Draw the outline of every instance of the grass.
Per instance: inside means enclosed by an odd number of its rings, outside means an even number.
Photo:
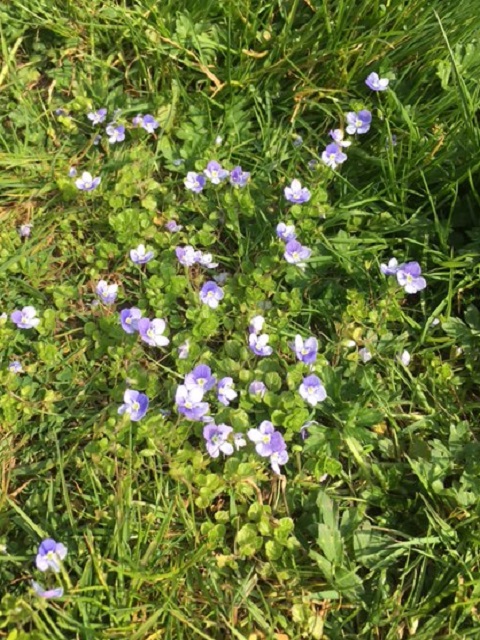
[[[0,321],[0,595],[0,636],[10,640],[204,638],[267,639],[460,640],[479,637],[479,339],[480,227],[478,222],[480,166],[479,13],[471,2],[338,0],[102,1],[12,0],[0,7],[0,313],[34,304],[42,319],[39,328],[20,332],[8,318]],[[244,433],[267,418],[284,434],[290,458],[280,477],[249,447],[228,458],[209,459],[199,423],[185,421],[174,408],[175,388],[198,362],[208,363],[218,377],[233,376],[239,396],[230,407],[214,409],[217,419]],[[207,272],[179,267],[172,249],[179,243],[210,251],[229,275],[218,310],[199,305],[198,294]],[[319,161],[330,130],[341,125],[347,110],[371,109],[373,127],[347,150],[349,160],[334,174]],[[153,113],[161,125],[153,137],[129,127],[123,144],[95,143],[87,112],[102,106],[128,124],[136,113]],[[329,399],[312,410],[296,392],[306,370],[288,347],[296,334],[318,336],[320,347],[315,372],[325,384]],[[213,157],[229,168],[240,164],[253,175],[246,190],[210,186],[198,197],[184,190],[186,171],[202,170]],[[169,348],[153,349],[120,330],[117,311],[133,305],[168,322]],[[392,258],[419,261],[429,284],[423,294],[409,296],[380,274],[379,264]],[[305,272],[286,264],[274,227],[281,220],[295,224],[300,241],[313,249]],[[42,576],[33,565],[39,542],[49,536],[69,547],[61,574]],[[116,411],[128,386],[146,393],[152,402],[147,417],[136,423],[121,420]],[[274,355],[258,359],[245,347],[249,320],[263,313]],[[80,194],[67,174],[72,166],[102,177],[100,189]],[[297,177],[313,192],[309,204],[287,206],[282,189]],[[116,306],[95,305],[95,286],[101,278],[121,285]],[[61,583],[66,593],[59,600],[36,598],[29,585],[32,578],[50,586]],[[142,241],[155,251],[155,259],[143,269],[131,264],[127,252]],[[390,78],[390,90],[375,95],[363,83],[372,70]],[[252,379],[263,379],[269,391],[261,401],[246,393]],[[169,235],[163,224],[174,217],[185,229]],[[189,359],[179,360],[176,348],[189,339]],[[30,239],[19,238],[18,225],[33,224]],[[406,348],[413,356],[409,367],[400,364],[397,357]],[[363,364],[358,353],[363,346],[373,353],[372,361]],[[299,430],[307,420],[316,420],[303,441]],[[21,360],[23,374],[7,370],[12,360]]]

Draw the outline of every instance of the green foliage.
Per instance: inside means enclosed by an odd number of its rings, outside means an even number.
[[[479,420],[480,275],[479,174],[480,167],[478,10],[470,0],[390,2],[201,2],[12,0],[0,6],[0,311],[8,315],[0,319],[0,586],[0,636],[13,640],[147,638],[331,639],[476,638],[479,630]],[[278,477],[250,443],[229,457],[208,457],[200,423],[186,420],[174,409],[176,387],[197,363],[207,363],[218,377],[232,376],[238,396],[228,407],[209,396],[215,417],[244,436],[269,419],[285,438],[290,458]],[[373,127],[347,150],[349,160],[335,174],[319,161],[330,130],[343,125],[346,111],[371,109]],[[211,253],[227,276],[219,309],[200,304],[199,289],[214,271],[179,266],[174,247],[188,244]],[[198,196],[184,189],[186,171],[202,171],[213,157],[230,169],[239,164],[253,176],[245,189],[210,185]],[[118,311],[133,306],[167,321],[168,348],[151,348],[119,327]],[[421,295],[409,296],[378,268],[392,257],[420,262],[429,284]],[[274,229],[279,221],[294,223],[299,240],[313,250],[305,271],[286,263]],[[69,552],[61,574],[40,575],[33,563],[39,541],[48,536],[66,543]],[[86,118],[88,111],[102,107],[128,129],[125,142],[111,145]],[[116,413],[127,387],[146,392],[152,403],[145,418],[133,424]],[[274,356],[260,359],[247,347],[249,321],[263,314]],[[297,361],[290,345],[297,334],[319,338],[319,355],[312,369]],[[297,391],[307,373],[318,375],[327,390],[327,400],[312,408]],[[36,329],[17,330],[7,316],[30,303],[42,319]],[[79,192],[68,174],[70,167],[102,176],[101,186],[92,192]],[[309,203],[289,206],[282,191],[296,177],[313,192]],[[120,286],[116,307],[98,304],[94,289],[101,278]],[[38,599],[29,587],[32,577],[51,588],[62,584],[66,594],[59,600]],[[389,92],[368,92],[363,80],[373,70],[391,79]],[[130,124],[137,113],[152,113],[161,125],[153,136]],[[156,253],[142,268],[128,260],[129,250],[142,242]],[[254,379],[267,385],[264,397],[247,392]],[[172,218],[184,227],[173,235],[164,226]],[[30,238],[19,238],[20,224],[33,224]],[[180,359],[176,348],[189,340],[188,358]],[[407,367],[398,358],[405,348],[412,356]],[[21,361],[23,373],[8,370],[14,359]]]

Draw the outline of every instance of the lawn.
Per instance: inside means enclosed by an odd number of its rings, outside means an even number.
[[[480,639],[480,16],[473,0],[141,0],[11,0],[0,6],[0,637],[10,640],[224,640],[426,640]]]

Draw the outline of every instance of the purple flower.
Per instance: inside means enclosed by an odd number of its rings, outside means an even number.
[[[296,240],[291,240],[286,244],[285,249],[284,256],[285,260],[291,264],[294,264],[300,267],[305,267],[305,261],[310,257],[311,253],[311,249],[303,246]]]
[[[265,394],[267,390],[267,389],[265,385],[262,381],[254,380],[249,386],[248,390],[251,395],[260,396],[262,399]]]
[[[372,115],[370,111],[366,110],[362,110],[357,113],[355,112],[347,112],[346,117],[348,124],[346,130],[348,134],[352,135],[356,133],[361,134],[367,133],[369,131],[372,119]]]
[[[207,167],[204,171],[204,173],[211,182],[213,184],[218,184],[222,181],[229,176],[229,172],[221,167],[219,163],[215,161],[210,161],[207,165]]]
[[[103,123],[105,121],[107,113],[107,109],[106,108],[102,108],[98,110],[87,114],[87,118],[92,122],[92,125],[95,125]]]
[[[244,434],[240,433],[234,433],[233,436],[234,444],[235,448],[237,451],[241,448],[247,445],[247,442],[244,436]]]
[[[268,356],[272,354],[273,350],[271,346],[268,347],[269,335],[265,334],[258,335],[254,333],[250,333],[249,338],[249,347],[256,355],[261,356]]]
[[[218,263],[213,262],[213,257],[211,253],[203,253],[200,251],[196,252],[197,256],[197,260],[198,264],[207,268],[211,268],[212,269],[217,267]]]
[[[192,246],[188,245],[183,247],[179,246],[175,248],[175,253],[178,260],[182,265],[189,267],[197,262],[198,255]]]
[[[325,164],[333,169],[347,160],[347,155],[342,151],[340,146],[335,143],[330,143],[322,153],[322,160]]]
[[[195,193],[200,193],[203,189],[206,183],[206,178],[202,175],[195,172],[188,172],[186,177],[184,181],[185,187],[189,190]]]
[[[155,132],[155,129],[159,127],[159,124],[152,115],[148,114],[146,114],[146,115],[142,117],[141,125],[147,132],[151,134]]]
[[[296,179],[294,179],[289,187],[285,187],[284,192],[285,198],[289,201],[293,203],[300,204],[309,201],[311,196],[310,191],[306,187],[302,188],[300,181]]]
[[[8,366],[8,370],[13,373],[19,373],[23,372],[23,368],[21,364],[18,360],[16,360],[11,362]]]
[[[203,391],[199,387],[193,388],[189,390],[185,385],[179,385],[176,392],[175,401],[179,412],[184,415],[187,419],[195,421],[201,421],[204,416],[209,412],[209,404],[205,402],[202,402],[203,396]]]
[[[370,351],[366,348],[365,347],[360,349],[359,350],[359,355],[363,363],[367,363],[368,362],[372,359],[372,355]]]
[[[125,140],[125,127],[122,125],[118,125],[115,123],[110,123],[106,128],[106,133],[109,137],[108,140],[110,144],[115,144],[113,143],[121,142]]]
[[[142,340],[151,346],[162,347],[169,344],[169,339],[163,335],[166,327],[166,322],[162,319],[156,318],[151,321],[147,318],[141,318],[138,322],[138,328],[139,334]]]
[[[97,285],[96,292],[100,299],[104,304],[112,304],[115,302],[118,292],[118,284],[113,284],[109,285],[105,280],[101,280]]]
[[[213,309],[218,307],[219,301],[223,299],[224,293],[222,289],[217,285],[215,281],[207,281],[202,287],[200,291],[200,299],[202,303],[206,304]]]
[[[189,340],[186,340],[185,342],[178,347],[178,358],[181,359],[187,359],[189,354],[189,346],[190,348]]]
[[[270,462],[272,469],[277,475],[281,474],[280,466],[278,465],[283,465],[287,463],[289,458],[288,453],[286,449],[286,444],[283,439],[281,441],[277,438],[277,450],[272,453],[270,457]]]
[[[43,540],[39,546],[36,558],[36,566],[40,571],[44,572],[50,569],[56,573],[60,572],[61,561],[63,561],[67,555],[67,548],[62,543],[58,543],[53,539],[48,538]]]
[[[35,327],[39,324],[40,320],[36,315],[37,312],[33,306],[26,306],[21,310],[16,310],[12,313],[10,317],[12,321],[16,324],[17,328],[22,329],[29,329]]]
[[[345,148],[349,147],[352,143],[351,141],[344,140],[344,132],[340,129],[336,129],[334,130],[330,130],[329,134],[335,143],[341,147],[345,147]]]
[[[269,457],[275,450],[275,443],[272,444],[272,436],[276,433],[274,426],[270,421],[264,420],[257,429],[250,429],[247,433],[248,438],[256,445],[255,448],[258,454],[263,457]]]
[[[249,327],[249,332],[257,334],[261,332],[265,322],[264,316],[258,315],[254,317],[250,320]]]
[[[101,178],[97,177],[93,178],[89,172],[83,172],[81,178],[78,178],[75,182],[76,187],[80,190],[85,191],[91,191],[95,189],[101,182]]]
[[[124,403],[118,409],[118,414],[122,415],[126,413],[130,416],[130,420],[134,422],[141,420],[145,415],[148,409],[149,401],[147,395],[135,390],[126,390],[124,394]]]
[[[64,592],[63,588],[59,587],[54,589],[46,590],[42,585],[37,582],[32,580],[31,585],[36,595],[43,598],[47,599],[52,598],[58,598],[63,596]]]
[[[421,268],[418,262],[409,262],[399,266],[396,275],[398,284],[403,287],[406,293],[414,294],[426,288],[427,284],[425,279],[421,275]]]
[[[217,397],[219,402],[226,406],[228,406],[232,400],[236,398],[238,394],[234,389],[234,385],[232,377],[225,377],[218,381],[217,393]]]
[[[137,248],[130,251],[130,257],[132,261],[136,264],[145,264],[151,260],[154,255],[152,251],[147,252],[144,245],[140,244]]]
[[[397,272],[399,268],[398,262],[396,258],[391,258],[388,263],[388,265],[382,263],[380,266],[381,273],[387,276],[391,276],[396,275]]]
[[[296,335],[294,344],[293,346],[297,359],[307,364],[312,364],[315,362],[317,355],[318,343],[316,337],[311,337],[304,341],[300,335]]]
[[[68,172],[68,176],[71,178],[75,177],[77,174],[77,169],[74,167],[70,167],[69,171]]]
[[[205,426],[203,430],[203,435],[206,441],[206,447],[209,454],[212,458],[217,458],[221,452],[227,455],[231,455],[234,451],[233,445],[227,441],[228,436],[232,433],[233,427],[223,424],[218,425],[211,423]]]
[[[182,228],[183,230],[183,226],[178,224],[175,220],[170,220],[165,224],[165,228],[170,232],[172,233],[179,232]]]
[[[133,307],[129,309],[125,309],[120,312],[120,317],[121,325],[124,331],[129,334],[132,334],[138,331],[138,322],[142,316],[142,311],[137,308]]]
[[[212,375],[211,369],[206,365],[199,365],[185,376],[185,386],[189,391],[193,389],[200,389],[203,393],[212,389],[216,383],[216,379],[214,375]]]
[[[242,170],[241,166],[236,166],[230,173],[230,181],[232,185],[242,188],[246,185],[250,177],[250,173]]]
[[[385,78],[380,78],[376,72],[371,72],[373,73],[369,74],[365,81],[365,83],[371,90],[376,91],[383,91],[387,89],[389,84],[389,80]]]
[[[304,378],[302,383],[299,388],[299,392],[303,399],[307,401],[307,403],[313,406],[316,406],[318,402],[324,401],[327,396],[325,388],[318,377],[314,375],[311,375]]]
[[[288,242],[296,239],[296,234],[294,225],[287,225],[281,221],[276,228],[276,236],[285,242]]]
[[[30,224],[23,224],[19,226],[18,230],[20,237],[29,237],[31,233],[32,225]]]

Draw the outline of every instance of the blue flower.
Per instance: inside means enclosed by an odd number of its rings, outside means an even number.
[[[188,419],[194,421],[201,421],[208,412],[210,408],[208,402],[202,402],[203,396],[203,392],[201,388],[197,387],[189,389],[184,385],[179,385],[177,388],[175,400],[178,411]]]
[[[106,108],[102,108],[98,110],[87,114],[87,118],[91,121],[93,125],[101,124],[105,121],[107,113],[107,109]]]
[[[242,188],[246,185],[250,177],[250,173],[242,170],[241,166],[236,166],[230,173],[230,181],[232,185]]]
[[[199,389],[203,392],[207,391],[213,388],[216,383],[216,379],[214,375],[212,375],[211,369],[206,365],[201,364],[197,366],[189,373],[185,377],[185,385],[188,390]]]
[[[287,225],[281,221],[276,228],[276,236],[285,242],[296,239],[296,234],[294,225]]]
[[[137,248],[130,251],[130,257],[132,261],[136,264],[145,264],[149,262],[149,261],[153,259],[154,255],[152,251],[147,252],[144,245],[140,244]]]
[[[385,78],[380,78],[376,72],[373,72],[366,78],[365,83],[371,90],[376,91],[383,91],[388,90],[389,80]]]
[[[142,311],[137,308],[133,307],[129,309],[125,309],[120,312],[120,317],[121,325],[123,329],[126,333],[131,334],[138,332],[138,322],[142,316]]]
[[[212,184],[220,184],[223,180],[229,176],[229,172],[221,167],[219,163],[215,161],[210,161],[207,165],[207,167],[204,171],[204,173],[209,180],[210,180]]]
[[[115,302],[118,292],[118,284],[113,284],[109,285],[105,280],[101,280],[97,285],[96,292],[100,299],[104,304],[112,304]]]
[[[425,289],[427,285],[426,280],[421,275],[421,268],[418,262],[408,262],[398,267],[396,274],[398,284],[403,287],[406,293],[413,294]]]
[[[311,249],[303,246],[296,240],[291,240],[286,244],[285,249],[284,256],[285,260],[291,264],[294,264],[302,268],[305,267],[305,261],[310,257],[311,253]]]
[[[334,169],[340,164],[344,162],[348,159],[346,154],[342,151],[340,146],[335,143],[330,143],[323,152],[321,157],[323,162],[328,166]]]
[[[149,403],[148,397],[144,394],[135,390],[126,390],[124,394],[124,403],[118,409],[118,414],[122,415],[126,413],[129,415],[131,421],[135,422],[141,420],[145,415],[148,409]]]
[[[32,306],[27,306],[20,310],[16,310],[12,313],[10,317],[12,321],[16,324],[17,328],[24,329],[29,329],[35,327],[39,324],[40,320],[36,315],[37,314],[36,309]]]
[[[23,372],[23,368],[21,363],[17,360],[11,362],[8,366],[8,370],[11,372],[15,373],[19,373]]]
[[[316,406],[320,402],[324,401],[327,396],[325,388],[318,377],[314,375],[311,375],[304,378],[302,383],[299,388],[300,395],[309,405]]]
[[[209,454],[212,458],[217,458],[221,452],[227,455],[231,455],[234,451],[233,445],[227,441],[228,436],[232,433],[233,427],[223,424],[216,425],[215,423],[210,423],[205,426],[203,430],[203,436],[206,441],[206,447]]]
[[[265,334],[259,335],[255,333],[250,333],[249,338],[249,346],[253,353],[259,356],[265,357],[271,355],[273,351],[272,347],[268,345],[269,339],[269,335]]]
[[[200,291],[200,298],[201,302],[207,305],[213,309],[218,307],[219,303],[224,297],[224,293],[222,289],[217,285],[215,281],[207,281],[202,287]]]
[[[318,343],[316,337],[311,337],[304,341],[300,335],[296,335],[294,344],[293,348],[298,359],[299,360],[307,364],[312,364],[315,362],[317,355]]]
[[[31,585],[36,595],[43,598],[47,599],[54,598],[59,598],[63,596],[64,592],[63,588],[59,587],[54,589],[46,590],[42,585],[37,582],[32,580]]]
[[[81,178],[78,178],[75,182],[76,187],[80,190],[85,191],[91,191],[95,189],[100,183],[102,178],[98,177],[93,178],[89,172],[83,172]]]
[[[166,322],[162,319],[156,318],[151,321],[147,318],[143,318],[138,321],[138,328],[139,334],[142,340],[151,346],[162,347],[169,344],[169,339],[163,335],[166,327]]]
[[[106,128],[106,133],[109,137],[108,139],[110,144],[115,144],[113,143],[121,142],[125,140],[125,127],[122,125],[118,125],[115,123],[110,123]]]
[[[293,203],[298,204],[304,203],[310,200],[311,195],[309,190],[305,187],[302,188],[300,180],[294,179],[291,183],[290,187],[285,187],[284,192],[285,198],[289,201]]]
[[[195,172],[188,172],[186,177],[184,181],[185,187],[189,190],[195,193],[200,193],[205,186],[206,182],[206,178],[202,175]]]
[[[39,546],[36,558],[36,565],[39,570],[44,572],[50,569],[56,573],[60,572],[61,561],[63,561],[67,555],[67,548],[62,543],[58,543],[53,539],[47,537]]]
[[[362,110],[357,113],[355,112],[350,112],[346,114],[346,118],[348,123],[346,130],[348,134],[352,135],[356,133],[361,134],[367,133],[369,131],[372,119],[372,115],[370,111],[366,110]]]
[[[218,381],[217,393],[217,397],[220,403],[226,406],[228,406],[232,400],[236,398],[238,394],[234,389],[234,385],[232,377],[225,377]]]

